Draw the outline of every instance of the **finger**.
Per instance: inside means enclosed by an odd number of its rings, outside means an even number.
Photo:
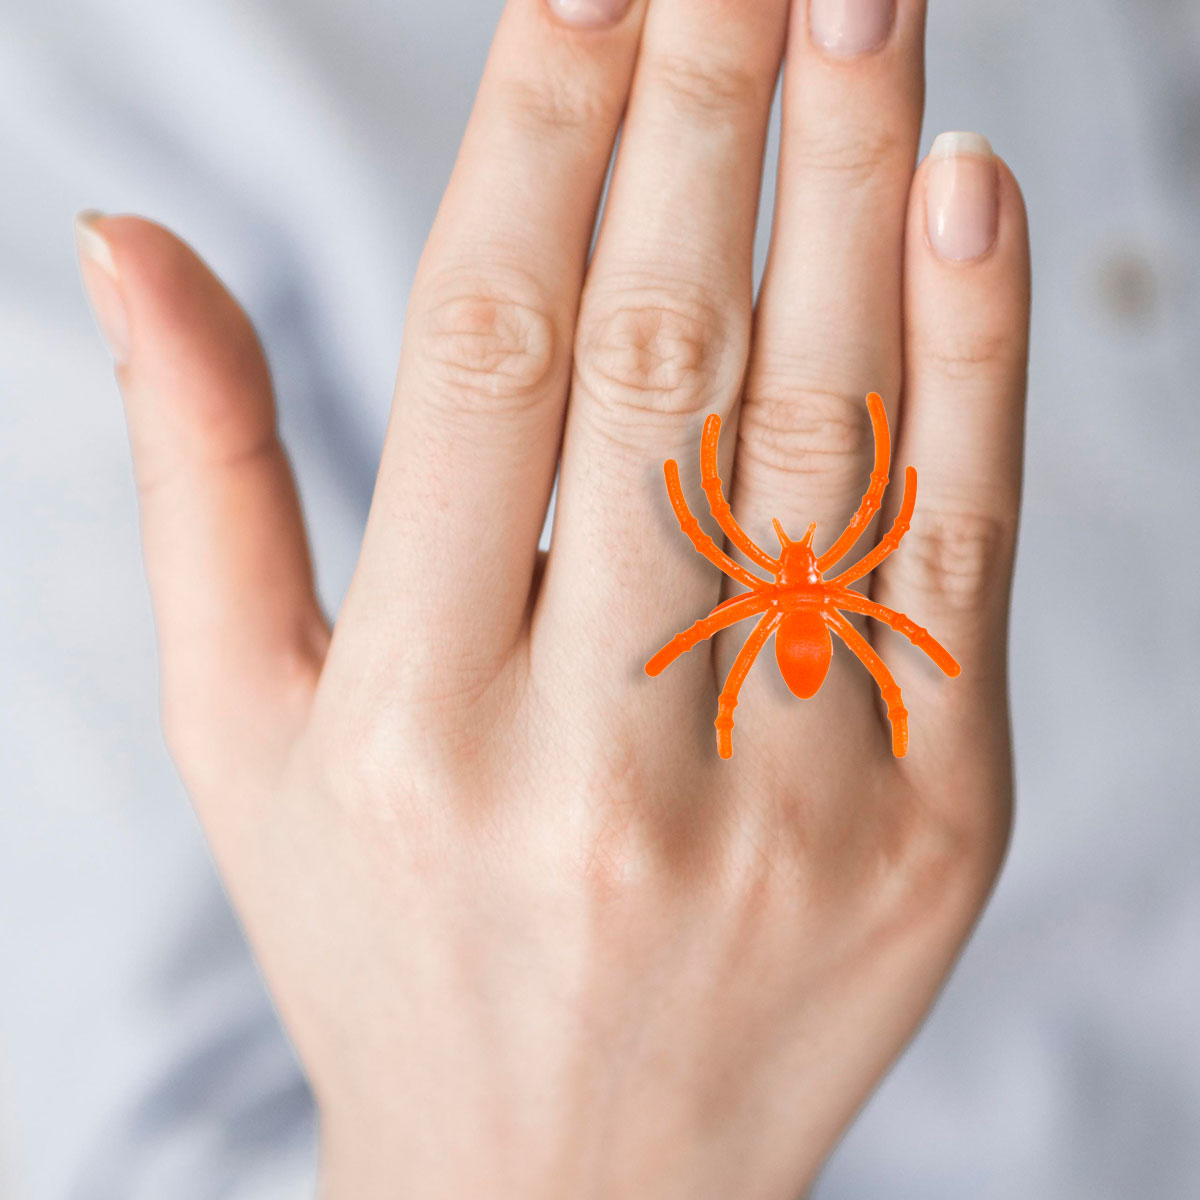
[[[698,495],[701,420],[709,412],[729,413],[740,390],[749,340],[753,239],[767,122],[784,39],[787,0],[736,6],[722,0],[655,0],[648,13],[631,101],[599,237],[583,296],[576,342],[576,362],[546,583],[536,620],[549,640],[566,638],[597,661],[587,669],[618,674],[622,682],[655,646],[711,607],[720,590],[720,572],[698,558],[674,521],[663,481],[663,460],[678,458],[686,491]],[[700,653],[673,668],[673,677],[711,674],[711,657]]]
[[[904,424],[899,446],[900,460],[915,467],[921,483],[909,534],[868,580],[873,598],[924,625],[961,664],[962,676],[950,682],[931,669],[900,635],[872,629],[872,637],[899,669],[911,710],[913,756],[945,748],[944,739],[969,738],[976,744],[1004,737],[1003,689],[1008,604],[1019,507],[1030,292],[1028,233],[1021,193],[1009,170],[978,135],[950,134],[939,138],[915,179],[909,216],[906,267],[907,328]]]
[[[570,340],[595,213],[632,73],[643,0],[607,24],[599,19],[619,6],[606,0],[510,0],[502,15],[460,153],[417,272],[409,309],[392,416],[361,560],[339,627],[353,628],[355,616],[374,620],[374,634],[351,658],[352,672],[383,662],[391,674],[400,663],[435,677],[456,666],[469,673],[503,661],[522,626],[560,440],[570,361]],[[419,614],[424,636],[409,636],[414,614]]]
[[[758,304],[734,467],[734,508],[752,536],[767,537],[772,517],[795,539],[814,520],[822,571],[836,566],[824,557],[833,546],[844,552],[857,533],[860,545],[869,545],[878,522],[868,520],[840,539],[865,494],[873,501],[890,472],[886,442],[895,438],[902,367],[902,273],[906,205],[916,159],[924,95],[923,45],[925,10],[923,0],[814,0],[793,10],[783,82],[781,142],[772,237]],[[857,751],[875,718],[876,689],[867,669],[840,643],[820,694],[802,703],[763,680],[749,680],[745,703],[760,712],[770,743],[793,747],[811,764],[817,754],[836,762]],[[868,393],[881,394],[884,404],[868,407]],[[734,651],[723,644],[722,661]]]
[[[144,551],[160,642],[165,723],[180,767],[195,781],[241,752],[263,760],[284,745],[305,713],[329,636],[314,591],[307,541],[292,476],[277,434],[268,370],[255,334],[244,312],[189,247],[158,225],[141,219],[82,214],[77,227],[83,279],[117,352],[139,495]]]
[[[760,535],[776,516],[789,531],[818,521],[815,549],[820,553],[834,543],[859,503],[871,465],[875,441],[864,397],[878,391],[894,427],[902,368],[901,275],[906,205],[916,157],[923,104],[924,0],[815,0],[794,8],[784,75],[780,156],[772,237],[757,309],[753,349],[739,425],[734,498],[738,513]]]

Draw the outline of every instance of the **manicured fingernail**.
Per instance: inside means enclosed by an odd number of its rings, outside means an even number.
[[[572,25],[588,27],[599,27],[611,24],[623,17],[630,5],[631,0],[547,0],[550,9],[561,20]]]
[[[85,211],[78,214],[75,221],[75,229],[82,279],[98,325],[117,364],[125,363],[129,352],[129,324],[116,266],[110,245],[96,226],[96,222],[103,214],[92,211]]]
[[[998,218],[998,181],[994,154],[987,139],[976,133],[950,132],[939,135],[930,150],[926,186],[926,215],[929,240],[940,258],[956,261],[968,261],[981,257],[991,248],[996,238]]]
[[[877,48],[887,40],[893,26],[895,14],[895,0],[811,0],[809,14],[810,36],[817,46],[829,53],[840,56],[854,56]]]

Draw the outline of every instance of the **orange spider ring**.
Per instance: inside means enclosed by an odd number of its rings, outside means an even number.
[[[960,666],[941,644],[908,617],[848,589],[850,584],[871,572],[898,547],[909,528],[915,506],[917,477],[914,467],[907,467],[901,508],[889,532],[858,562],[827,581],[823,574],[848,554],[880,507],[889,479],[891,445],[886,413],[879,393],[866,397],[875,440],[875,462],[868,487],[853,518],[831,547],[818,557],[812,547],[816,523],[810,525],[802,541],[789,540],[777,518],[773,522],[782,550],[777,559],[753,542],[737,522],[724,496],[717,468],[717,447],[721,421],[717,414],[708,415],[703,428],[701,453],[702,485],[713,517],[732,545],[775,578],[768,582],[731,559],[701,528],[684,496],[675,459],[664,463],[667,490],[680,527],[698,551],[729,576],[751,589],[718,604],[708,615],[674,637],[645,664],[646,674],[656,676],[678,657],[721,630],[753,615],[763,614],[736,657],[719,698],[716,726],[718,754],[727,760],[732,754],[733,715],[742,685],[756,657],[774,633],[777,664],[791,692],[802,700],[814,696],[827,676],[833,652],[832,632],[861,660],[876,681],[886,705],[895,757],[904,757],[908,748],[908,716],[898,684],[878,654],[838,609],[865,614],[904,634],[948,676],[959,676]]]

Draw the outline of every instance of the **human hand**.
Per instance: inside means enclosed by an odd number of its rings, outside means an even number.
[[[460,155],[413,285],[394,406],[361,558],[331,639],[315,598],[302,519],[275,425],[268,374],[249,322],[191,251],[158,226],[130,217],[89,217],[80,228],[85,279],[118,358],[140,488],[146,561],[159,629],[167,738],[320,1106],[323,1184],[329,1197],[456,1196],[793,1197],[812,1180],[837,1137],[921,1020],[982,906],[1002,859],[1011,808],[1004,630],[1018,505],[1028,294],[1027,234],[1016,182],[979,142],[950,139],[913,175],[922,105],[923,4],[832,0],[806,3],[655,0],[605,24],[606,0],[509,0]],[[723,580],[682,538],[662,486],[662,460],[678,458],[694,498],[700,425],[709,411],[725,415],[724,472],[740,522],[762,543],[774,518],[827,544],[855,510],[871,463],[866,392],[886,397],[899,466],[919,467],[922,494],[905,544],[860,587],[930,627],[963,666],[952,682],[889,630],[868,631],[901,682],[913,722],[908,758],[895,759],[873,679],[843,648],[815,699],[795,700],[765,656],[744,684],[732,762],[714,750],[715,695],[747,628],[698,647],[654,680],[642,673],[649,654],[718,601]],[[765,282],[752,308],[752,239],[769,105],[786,34],[788,53],[775,227]],[[627,98],[622,144],[595,254],[583,279],[595,209]],[[562,441],[561,474],[550,555],[536,548]]]

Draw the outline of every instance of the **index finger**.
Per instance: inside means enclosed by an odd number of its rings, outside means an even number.
[[[364,546],[343,614],[387,615],[364,655],[366,662],[438,654],[438,663],[410,662],[417,670],[439,671],[448,653],[470,663],[496,663],[513,644],[523,620],[558,452],[576,310],[599,198],[631,78],[645,0],[633,0],[622,16],[617,0],[509,0],[501,18],[457,162],[417,270],[409,309],[392,413]],[[421,614],[422,639],[410,637],[413,612]]]

